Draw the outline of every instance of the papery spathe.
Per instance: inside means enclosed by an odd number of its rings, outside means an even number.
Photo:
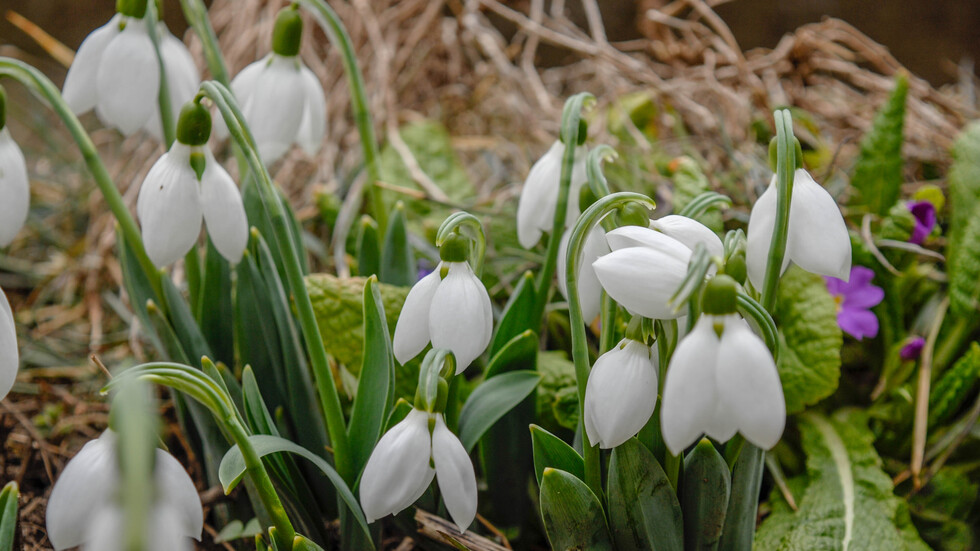
[[[518,204],[517,217],[518,240],[523,248],[530,249],[539,241],[542,233],[552,231],[559,193],[561,173],[565,145],[560,141],[556,141],[551,147],[531,168],[523,186]],[[573,225],[580,212],[578,201],[580,190],[587,181],[584,148],[578,148],[572,172],[566,212],[566,227]]]
[[[449,262],[443,261],[429,274],[417,282],[407,296],[397,323],[393,340],[393,350],[396,358],[402,365],[418,355],[431,340],[432,347],[449,349],[453,352],[456,362],[456,374],[460,373],[484,352],[490,341],[493,322],[490,300],[486,289],[467,262]]]
[[[678,454],[704,434],[719,441],[727,441],[738,432],[749,442],[763,449],[769,449],[777,443],[783,431],[786,416],[785,403],[778,372],[773,357],[763,342],[736,313],[722,316],[703,315],[692,330],[678,345],[667,370],[661,409],[661,425],[664,441],[671,453]],[[716,330],[719,325],[721,329],[721,337]]]
[[[825,189],[815,182],[805,169],[797,169],[794,174],[794,180],[789,217],[787,241],[782,269],[786,269],[791,260],[806,271],[847,281],[851,265],[851,245],[845,222],[836,202]],[[761,290],[763,286],[776,217],[777,197],[776,177],[774,176],[768,188],[756,202],[752,209],[748,228],[746,258],[749,279],[754,287]]]
[[[649,420],[655,408],[658,391],[658,357],[656,352],[642,343],[629,339],[624,339],[616,346],[598,358],[589,375],[585,396],[584,423],[589,442],[602,448],[614,448],[638,433]]]
[[[0,247],[5,247],[11,243],[26,221],[29,211],[30,194],[29,183],[25,159],[21,150],[10,134],[8,126],[4,126],[0,131]]]

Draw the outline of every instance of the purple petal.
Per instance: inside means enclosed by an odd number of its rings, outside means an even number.
[[[843,307],[849,309],[868,309],[877,305],[884,299],[884,291],[879,287],[870,284],[860,288],[852,289],[844,295]]]
[[[929,201],[908,202],[907,206],[915,219],[915,224],[908,242],[915,244],[921,245],[931,232],[936,223],[936,215],[935,206]]]
[[[875,315],[871,311],[856,309],[842,309],[838,314],[838,323],[842,330],[858,340],[861,340],[866,337],[873,338],[877,335],[879,328],[879,324]]]
[[[850,278],[848,282],[848,286],[852,291],[869,285],[874,276],[874,271],[863,266],[855,266],[851,269]]]
[[[840,296],[845,294],[845,290],[847,283],[840,279],[833,277],[825,276],[826,285],[829,293],[834,296]]]
[[[913,336],[907,340],[905,344],[900,351],[900,357],[904,360],[909,361],[918,359],[924,346],[925,342],[924,338],[920,336]]]

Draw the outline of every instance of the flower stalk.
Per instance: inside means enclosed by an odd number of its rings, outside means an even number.
[[[768,255],[768,263],[766,269],[761,303],[767,311],[772,312],[775,306],[777,288],[782,269],[788,239],[789,219],[795,170],[797,161],[796,156],[795,138],[793,134],[792,119],[789,110],[776,110],[774,114],[777,133],[775,140],[777,160],[776,167],[777,191],[777,207],[772,239]]]

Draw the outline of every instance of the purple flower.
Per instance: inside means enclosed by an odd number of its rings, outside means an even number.
[[[907,339],[900,351],[900,357],[904,360],[909,361],[918,359],[926,341],[920,336],[914,336]]]
[[[936,210],[934,204],[928,201],[915,201],[907,203],[907,207],[915,218],[915,224],[908,242],[918,245],[921,245],[931,232],[936,223]]]
[[[837,308],[838,322],[841,329],[859,341],[866,337],[873,338],[877,335],[879,328],[879,323],[874,313],[869,310],[884,299],[884,292],[881,288],[871,284],[875,273],[870,269],[859,265],[851,268],[849,282],[833,277],[825,277],[828,290],[834,299]]]

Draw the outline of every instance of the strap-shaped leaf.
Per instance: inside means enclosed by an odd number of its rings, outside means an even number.
[[[730,494],[730,473],[727,463],[709,440],[705,438],[685,457],[683,478],[680,495],[680,502],[683,513],[685,549],[693,551],[716,550],[721,537],[727,511]]]
[[[384,239],[379,277],[382,282],[405,287],[410,287],[416,283],[418,274],[414,254],[408,239],[408,232],[404,205],[399,201],[393,210]]]
[[[674,489],[660,464],[652,453],[636,439],[632,438],[613,450],[608,467],[607,500],[611,531],[618,550],[627,551],[631,550],[684,551],[684,534],[681,508]]]
[[[530,371],[514,371],[490,378],[475,389],[464,405],[459,416],[459,429],[460,439],[466,451],[471,451],[488,428],[531,393],[540,381],[540,374]]]
[[[614,548],[612,544],[602,507],[595,495],[582,480],[571,474],[562,470],[547,468],[543,473],[540,494],[541,515],[549,541],[553,549],[560,550],[580,549],[594,551],[612,551]]]
[[[544,470],[548,468],[558,469],[567,472],[584,481],[584,464],[582,456],[565,442],[538,425],[531,425],[530,428],[533,450],[534,467],[537,483],[541,484]]]
[[[489,349],[491,357],[495,356],[511,339],[528,329],[534,329],[537,324],[532,321],[535,299],[534,278],[532,272],[526,271],[521,278],[505,306],[496,330],[491,341]]]
[[[381,247],[377,223],[369,216],[363,215],[359,223],[356,244],[356,255],[358,263],[357,268],[357,274],[364,277],[372,275],[378,275],[380,271],[381,255]]]
[[[9,481],[0,492],[0,551],[12,551],[14,543],[18,512],[18,500],[19,490],[16,481]]]

